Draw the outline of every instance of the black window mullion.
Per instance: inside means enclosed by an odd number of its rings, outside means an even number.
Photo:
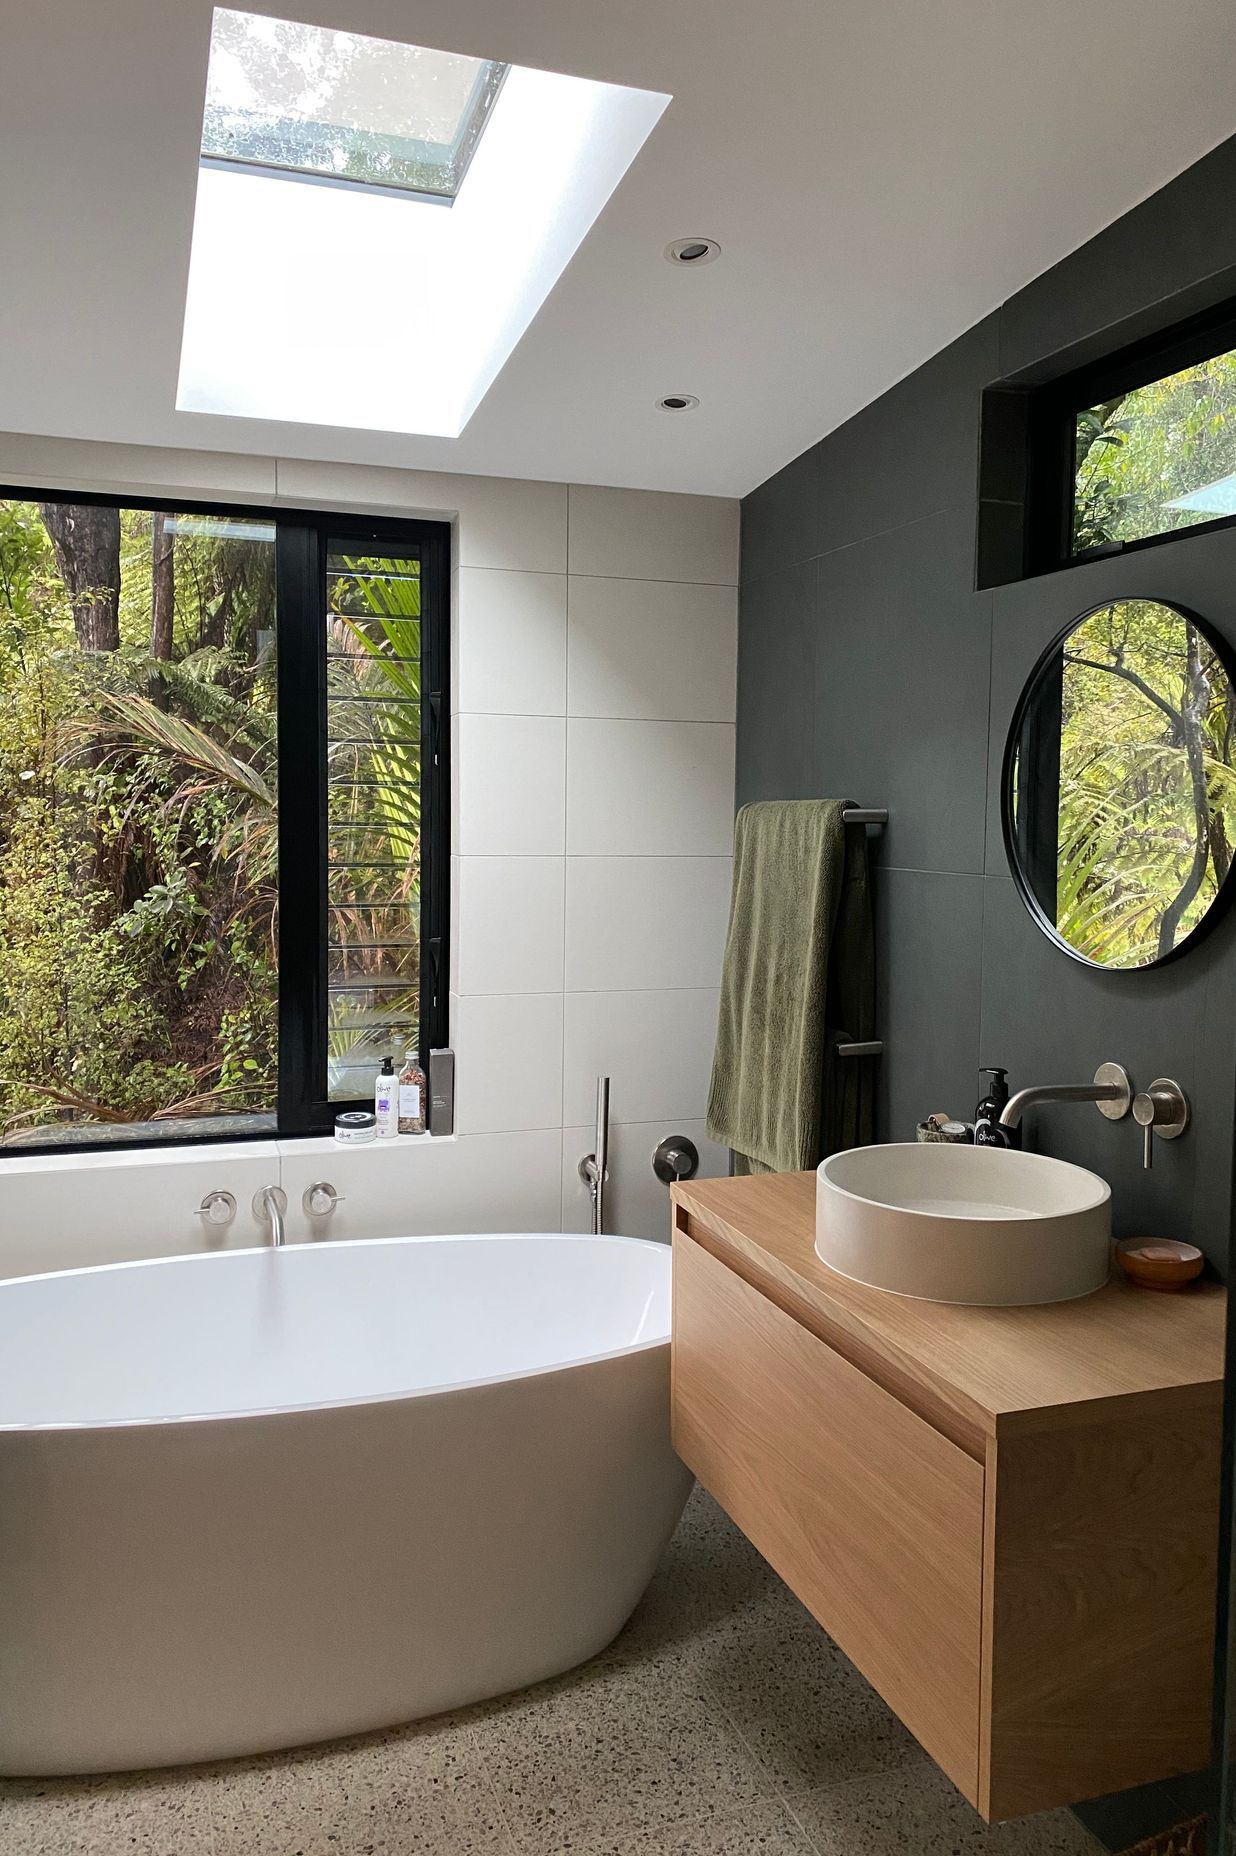
[[[446,1046],[449,1038],[446,957],[449,933],[450,765],[450,708],[449,675],[450,606],[449,563],[444,529],[437,529],[423,550],[421,647],[422,711],[422,804],[420,893],[421,915],[421,996],[420,1051],[422,1064],[427,1066],[429,1050]]]
[[[312,523],[280,519],[276,539],[277,599],[279,854],[279,1048],[278,1123],[281,1134],[324,1132],[330,1125],[325,1106],[327,1014],[326,808],[325,553],[321,529]]]

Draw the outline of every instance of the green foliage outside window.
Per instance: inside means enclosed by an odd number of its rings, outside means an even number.
[[[1186,528],[1236,510],[1236,501],[1218,494],[1209,508],[1171,508],[1176,499],[1194,494],[1236,473],[1236,351],[1215,357],[1081,411],[1076,418],[1073,547],[1075,553],[1106,544],[1129,541]]]
[[[52,1123],[108,1124],[271,1109],[274,1101],[277,1003],[273,541],[229,537],[226,527],[155,513],[101,506],[0,501],[0,1140],[46,1135]]]

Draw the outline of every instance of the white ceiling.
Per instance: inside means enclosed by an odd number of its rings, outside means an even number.
[[[178,413],[174,410],[212,0],[44,0],[6,12],[0,67],[0,429],[125,442],[742,495],[1045,269],[1236,130],[1232,67],[1236,12],[1222,0],[747,0],[289,0],[250,9],[674,94],[665,116],[460,438],[433,439]],[[664,245],[687,234],[719,239],[723,258],[694,271],[664,262]],[[306,251],[304,288],[320,287],[338,261]],[[666,415],[654,401],[673,391],[698,395],[697,412]]]

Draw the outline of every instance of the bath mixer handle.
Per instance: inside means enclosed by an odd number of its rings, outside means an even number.
[[[313,1183],[306,1188],[302,1196],[302,1206],[306,1215],[312,1217],[325,1217],[333,1213],[337,1205],[343,1202],[346,1195],[339,1194],[330,1182],[319,1181]]]
[[[228,1191],[221,1190],[209,1193],[205,1196],[196,1214],[200,1218],[208,1225],[220,1227],[230,1224],[236,1216],[237,1204],[235,1197]]]

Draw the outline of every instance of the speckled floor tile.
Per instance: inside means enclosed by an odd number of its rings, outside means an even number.
[[[303,1753],[218,1768],[208,1778],[216,1856],[452,1856],[513,1856],[514,1847],[481,1762],[469,1727],[445,1720]]]
[[[1102,1847],[1068,1810],[1052,1811],[998,1826],[987,1826],[945,1776],[929,1761],[915,1766],[801,1794],[788,1801],[819,1856],[927,1856],[1102,1856]]]
[[[631,1660],[673,1652],[699,1653],[757,1611],[771,1613],[797,1603],[767,1563],[703,1490],[695,1488],[682,1520],[649,1588],[627,1626],[605,1655],[614,1660]]]
[[[710,1642],[695,1667],[709,1694],[721,1705],[782,1792],[799,1791],[925,1760],[918,1743],[802,1607],[792,1604],[774,1611],[764,1607],[749,1615],[737,1629]]]
[[[813,1856],[812,1847],[788,1808],[776,1800],[768,1800],[735,1813],[708,1814],[669,1825],[655,1824],[641,1830],[589,1831],[586,1827],[574,1836],[569,1847],[572,1856]]]
[[[115,1779],[0,1782],[0,1856],[810,1856],[1095,1856],[1100,1848],[1067,1811],[987,1829],[716,1505],[698,1490],[646,1599],[616,1644],[590,1665],[539,1686],[447,1717],[353,1740],[193,1769]]]
[[[693,1819],[730,1816],[760,1802],[769,1788],[760,1767],[713,1701],[680,1665],[618,1663],[596,1664],[533,1705],[494,1710],[478,1727],[479,1744],[503,1814],[525,1852],[549,1856],[639,1838],[652,1848],[669,1827]]]
[[[0,1856],[213,1856],[214,1846],[207,1792],[192,1774],[92,1780],[33,1780],[0,1782]]]

